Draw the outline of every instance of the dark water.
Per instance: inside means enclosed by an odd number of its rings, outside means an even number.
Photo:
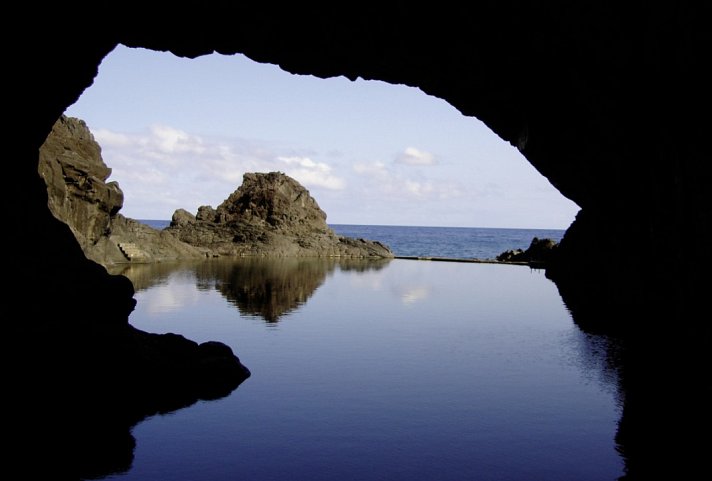
[[[543,273],[526,267],[394,260],[377,263],[306,260],[248,260],[221,260],[189,264],[132,266],[124,272],[136,285],[138,306],[130,319],[134,326],[152,332],[177,332],[197,341],[218,340],[230,345],[253,375],[228,397],[147,419],[132,430],[137,442],[131,469],[111,479],[224,480],[614,480],[624,472],[614,439],[620,411],[616,391],[616,378],[602,360],[603,340],[581,332],[572,321],[556,289]]]
[[[526,249],[534,237],[550,238],[560,242],[565,230],[547,229],[513,229],[489,228],[397,226],[332,224],[330,226],[337,234],[349,237],[377,240],[389,246],[397,256],[423,256],[463,258],[493,259],[503,252],[510,249]],[[167,227],[171,221],[163,220],[141,220],[146,224],[159,229]]]

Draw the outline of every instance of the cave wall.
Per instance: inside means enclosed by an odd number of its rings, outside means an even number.
[[[504,140],[516,145],[537,170],[583,209],[561,243],[558,260],[549,270],[578,322],[592,330],[621,329],[646,341],[644,349],[631,349],[632,366],[622,384],[632,395],[626,399],[626,427],[621,436],[641,440],[627,445],[653,448],[682,426],[694,424],[701,409],[688,409],[683,420],[670,416],[669,431],[654,432],[645,405],[660,395],[656,380],[629,374],[664,369],[655,359],[676,359],[678,370],[666,380],[673,380],[675,394],[653,402],[656,417],[662,415],[671,401],[677,412],[685,412],[684,400],[709,398],[709,371],[687,367],[703,364],[709,345],[709,322],[699,313],[704,299],[702,276],[710,211],[703,168],[708,157],[705,105],[709,103],[708,28],[700,8],[686,2],[641,3],[482,1],[466,8],[443,4],[421,8],[406,4],[313,7],[258,4],[172,6],[169,14],[119,5],[110,10],[78,11],[64,4],[17,12],[10,18],[17,29],[4,31],[10,154],[5,166],[6,238],[16,249],[7,259],[11,276],[6,299],[42,299],[23,303],[21,314],[7,315],[13,339],[56,339],[58,332],[62,343],[41,342],[18,374],[20,385],[30,367],[39,372],[50,357],[61,360],[75,352],[71,332],[82,332],[83,343],[106,325],[126,324],[132,305],[133,289],[84,257],[70,230],[48,212],[46,187],[37,174],[38,150],[57,119],[91,84],[100,62],[118,43],[192,57],[212,53],[243,53],[257,61],[274,63],[291,73],[373,79],[419,87],[426,93],[443,98],[466,115],[476,116]],[[11,355],[22,355],[27,344],[14,342]]]
[[[650,5],[604,5],[586,2],[483,2],[472,8],[448,7],[421,9],[398,4],[388,8],[371,6],[322,8],[246,6],[178,10],[169,23],[161,15],[127,9],[113,12],[109,23],[97,12],[85,19],[62,7],[50,8],[48,14],[32,23],[33,42],[24,42],[10,54],[22,103],[16,115],[15,158],[10,196],[25,207],[13,223],[50,224],[52,230],[65,230],[47,217],[43,188],[36,175],[36,151],[60,114],[90,86],[100,61],[117,44],[166,51],[188,58],[211,53],[243,53],[258,61],[276,63],[289,72],[325,77],[342,75],[409,85],[446,100],[466,115],[476,116],[520,151],[562,193],[584,210],[563,242],[562,260],[550,275],[575,281],[590,276],[590,270],[607,266],[611,273],[606,279],[589,280],[581,290],[598,289],[601,296],[611,298],[641,277],[655,276],[675,298],[688,298],[702,272],[694,252],[704,251],[703,230],[708,224],[709,208],[703,197],[704,126],[696,119],[707,96],[702,15],[684,2]],[[73,249],[63,233],[51,241],[62,251]],[[53,249],[39,248],[43,263],[57,263]]]

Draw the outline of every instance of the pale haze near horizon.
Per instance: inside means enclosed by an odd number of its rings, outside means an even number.
[[[282,171],[304,185],[326,213],[329,224],[345,224],[567,229],[580,208],[563,196],[512,146],[498,137],[477,119],[464,116],[446,102],[415,88],[372,81],[292,75],[273,65],[255,63],[243,55],[225,56],[215,54],[194,59],[181,59],[171,54],[119,46],[103,60],[93,85],[64,113],[85,121],[102,149],[102,156],[126,197],[121,213],[134,219],[169,219],[178,207],[194,213],[201,204],[216,207],[241,184],[244,172]]]

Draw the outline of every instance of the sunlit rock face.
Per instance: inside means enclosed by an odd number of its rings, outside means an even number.
[[[390,258],[394,256],[388,247],[377,241],[347,238],[336,234],[326,223],[326,215],[305,187],[294,179],[280,172],[265,173],[246,173],[243,177],[243,183],[224,201],[216,209],[203,205],[195,216],[180,208],[174,213],[170,227],[166,230],[185,243],[208,250],[212,256],[324,257]]]
[[[62,115],[57,121],[39,150],[39,173],[47,186],[48,206],[53,215],[69,227],[87,258],[106,266],[134,261],[141,262],[156,262],[179,259],[205,258],[206,252],[181,242],[168,233],[154,229],[137,221],[125,217],[119,213],[123,205],[124,196],[117,181],[107,181],[112,171],[103,161],[101,149],[83,120]]]
[[[110,232],[111,217],[119,211],[123,204],[123,194],[116,182],[106,182],[112,171],[106,166],[101,156],[101,148],[83,121],[62,116],[55,124],[39,152],[39,171],[48,188],[48,207],[55,216],[69,225],[77,240],[85,252],[93,247]]]
[[[10,335],[47,335],[49,325],[93,326],[127,319],[132,293],[84,258],[71,231],[48,212],[46,187],[37,174],[38,149],[63,111],[91,85],[101,59],[118,43],[170,52],[189,57],[212,53],[243,53],[256,60],[274,63],[293,73],[373,79],[416,86],[449,102],[465,114],[478,117],[503,139],[518,147],[531,163],[582,210],[557,250],[561,262],[548,273],[557,281],[576,319],[581,315],[592,328],[612,326],[649,345],[627,371],[624,389],[634,394],[626,401],[624,431],[630,468],[639,474],[647,469],[659,475],[661,461],[693,474],[696,459],[704,459],[697,443],[676,441],[692,439],[684,428],[699,425],[705,400],[709,407],[708,371],[704,370],[711,332],[704,313],[701,252],[706,252],[710,210],[707,192],[708,137],[705,106],[709,98],[707,16],[683,1],[631,6],[584,2],[487,2],[474,7],[432,6],[425,10],[357,6],[346,12],[340,4],[310,12],[304,7],[241,6],[234,11],[215,10],[209,5],[173,10],[169,22],[146,11],[114,10],[110,26],[102,18],[93,23],[69,9],[16,16],[18,29],[32,33],[32,43],[8,42],[8,93],[21,101],[9,103],[7,117],[13,120],[5,140],[12,148],[6,168],[6,204],[19,206],[8,210],[5,221],[23,235],[17,243],[21,253],[6,259],[12,279],[7,298],[22,299],[41,274],[43,302],[29,303],[10,327]],[[668,373],[653,383],[653,375],[636,377],[642,371]],[[70,349],[53,351],[60,360]],[[670,419],[661,430],[655,420]]]

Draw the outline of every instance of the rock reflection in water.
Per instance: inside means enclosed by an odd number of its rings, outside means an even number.
[[[303,305],[323,283],[327,276],[336,268],[365,270],[383,267],[385,261],[345,261],[297,258],[281,258],[271,259],[247,258],[228,265],[219,263],[213,272],[198,272],[198,281],[206,281],[206,276],[213,276],[217,289],[229,302],[237,307],[243,315],[259,316],[269,323],[277,323],[281,317]]]
[[[679,305],[664,296],[654,297],[655,288],[649,282],[631,286],[631,292],[621,292],[617,296],[602,299],[594,289],[574,289],[568,282],[555,282],[564,302],[586,341],[581,343],[582,358],[590,365],[588,371],[616,381],[618,397],[622,410],[615,439],[617,449],[624,459],[626,473],[620,480],[655,479],[668,476],[672,479],[694,479],[707,465],[709,442],[699,442],[699,432],[710,432],[710,404],[709,363],[699,360],[708,350],[709,336],[689,334],[683,325],[670,325]]]
[[[240,258],[220,259],[163,263],[135,264],[114,268],[112,273],[124,275],[132,281],[137,292],[166,283],[171,276],[181,275],[194,276],[197,288],[204,291],[214,289],[222,295],[245,316],[257,316],[269,323],[277,323],[280,318],[304,305],[334,270],[362,272],[383,269],[391,259],[283,258],[246,257]]]

